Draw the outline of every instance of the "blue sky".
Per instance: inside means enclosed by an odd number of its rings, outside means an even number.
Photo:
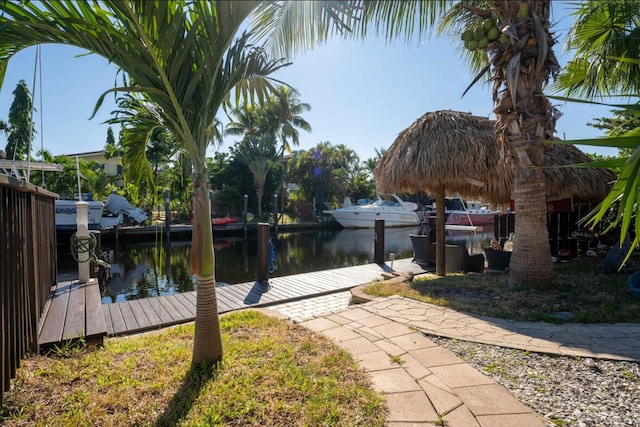
[[[300,91],[300,100],[311,105],[312,110],[303,115],[313,128],[311,133],[301,132],[300,148],[308,149],[323,141],[345,145],[353,150],[364,160],[375,155],[375,149],[390,147],[399,133],[426,112],[449,109],[492,117],[491,87],[479,83],[462,98],[462,93],[472,80],[472,75],[460,58],[457,42],[433,37],[407,45],[402,40],[389,43],[372,36],[363,41],[346,41],[335,39],[294,59],[293,64],[273,76]],[[100,150],[104,147],[108,126],[103,123],[114,109],[113,96],[108,96],[96,117],[89,120],[97,99],[104,91],[113,86],[116,79],[116,68],[97,55],[76,56],[84,52],[74,48],[46,44],[42,49],[42,94],[37,80],[35,95],[36,107],[40,111],[35,114],[36,137],[34,154],[42,145],[54,155]],[[559,103],[558,107],[564,115],[557,123],[557,136],[568,139],[603,137],[603,132],[586,125],[594,118],[610,115],[607,107]],[[10,62],[0,94],[0,118],[6,120],[13,97],[12,93],[19,81],[24,78],[33,94],[35,48],[18,53]],[[564,33],[572,22],[568,17],[556,20],[555,32]],[[586,147],[585,151],[613,155],[617,150]],[[562,64],[566,59],[561,51],[563,36],[559,37],[555,52]],[[239,137],[226,137],[221,150],[226,151]],[[4,148],[7,139],[0,135],[0,148]],[[559,2],[555,6],[564,9],[565,5]]]

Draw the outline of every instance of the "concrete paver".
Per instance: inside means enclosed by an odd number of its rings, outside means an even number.
[[[350,307],[344,297],[319,302],[309,299],[302,309],[299,302],[288,303],[286,309],[276,306],[272,308],[283,314],[294,313],[290,318],[306,327],[329,337],[354,355],[355,360],[368,372],[376,389],[385,394],[389,412],[387,426],[394,427],[431,426],[442,421],[449,427],[491,426],[496,427],[529,427],[546,425],[543,419],[516,398],[505,388],[495,382],[428,338],[428,334],[532,351],[572,356],[640,361],[640,324],[600,325],[568,324],[554,325],[541,322],[520,322],[468,315],[399,296],[393,296]]]

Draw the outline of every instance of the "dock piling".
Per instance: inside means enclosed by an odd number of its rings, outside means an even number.
[[[379,264],[384,264],[384,255],[385,243],[384,239],[385,233],[385,221],[382,219],[375,219],[375,234],[374,257],[374,263]]]
[[[269,269],[268,265],[269,261],[269,223],[258,223],[257,228],[257,263],[256,282],[268,282],[269,278]]]

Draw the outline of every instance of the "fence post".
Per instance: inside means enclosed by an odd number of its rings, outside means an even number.
[[[385,232],[384,228],[385,226],[385,221],[382,219],[375,219],[375,235],[374,258],[374,263],[380,264],[384,263],[384,259],[385,239],[384,240]]]
[[[257,267],[256,282],[267,282],[269,279],[269,270],[268,266],[269,258],[269,223],[259,223],[257,226]]]

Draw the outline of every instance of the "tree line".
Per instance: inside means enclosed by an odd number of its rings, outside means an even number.
[[[299,101],[297,90],[281,85],[275,94],[262,104],[243,103],[229,109],[229,123],[223,128],[218,120],[217,148],[221,146],[223,137],[238,137],[227,152],[217,150],[213,156],[206,159],[211,189],[213,216],[240,215],[244,208],[244,194],[248,200],[248,209],[259,219],[263,219],[276,209],[274,195],[278,195],[278,210],[296,220],[309,220],[317,218],[323,208],[337,208],[347,196],[354,200],[375,198],[376,193],[372,172],[385,149],[376,149],[376,156],[362,162],[356,152],[345,145],[322,141],[309,150],[291,149],[299,146],[299,130],[311,131],[311,126],[301,115],[312,107]],[[123,158],[122,172],[112,176],[107,175],[101,163],[60,155],[54,156],[46,149],[36,153],[38,160],[62,165],[63,171],[43,174],[33,171],[30,181],[60,195],[62,199],[75,199],[78,192],[77,171],[79,167],[82,194],[91,193],[95,200],[104,200],[114,189],[137,206],[153,211],[164,202],[164,190],[169,189],[172,210],[184,220],[190,220],[193,164],[185,151],[176,150],[177,141],[167,128],[148,126],[144,119],[150,108],[143,100],[125,95],[118,100],[118,106],[109,122],[104,149],[105,158]],[[0,130],[7,135],[6,154],[9,159],[26,160],[29,144],[35,137],[32,115],[32,97],[26,82],[22,79],[15,89],[8,122],[0,121]],[[120,129],[116,140],[113,128],[116,124]]]

